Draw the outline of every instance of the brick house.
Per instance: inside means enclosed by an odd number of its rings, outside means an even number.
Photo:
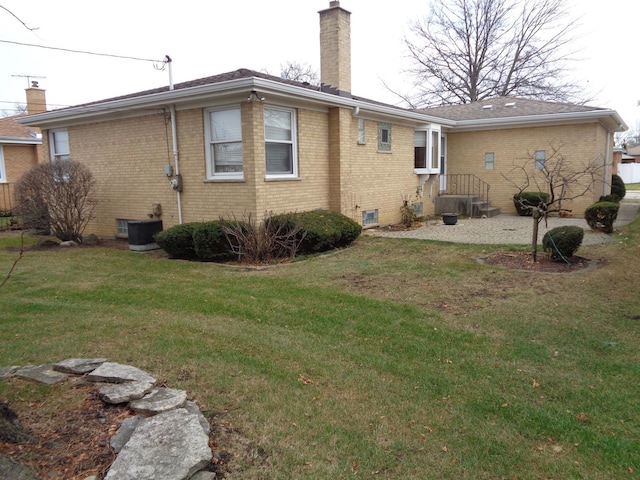
[[[449,188],[462,178],[490,186],[490,202],[506,211],[514,211],[511,199],[515,189],[502,177],[519,157],[548,149],[551,142],[564,142],[575,160],[598,158],[604,166],[612,162],[613,132],[626,128],[616,111],[519,99],[505,99],[424,110],[409,110],[351,95],[350,13],[333,0],[328,9],[320,11],[321,87],[287,80],[245,69],[115,98],[29,116],[20,122],[43,129],[43,142],[49,159],[70,158],[85,163],[97,178],[99,202],[96,219],[88,230],[103,236],[126,235],[127,221],[161,217],[165,228],[180,223],[216,219],[222,216],[251,214],[260,219],[265,211],[280,212],[326,209],[339,211],[365,226],[398,223],[403,199],[425,214],[439,213],[438,199],[453,192]],[[603,167],[603,177],[592,197],[583,199],[573,207],[578,211],[608,191],[609,167]]]
[[[42,136],[39,128],[22,125],[17,120],[25,117],[25,113],[0,119],[0,213],[8,213],[16,206],[13,194],[13,186],[23,173],[43,159],[42,144]],[[34,85],[26,90],[27,104],[27,114],[41,113],[46,111],[45,91],[37,87],[34,81]]]

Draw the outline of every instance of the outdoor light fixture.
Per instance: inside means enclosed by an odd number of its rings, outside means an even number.
[[[265,100],[265,98],[260,96],[255,90],[252,90],[247,100],[249,102],[256,101],[264,102]]]

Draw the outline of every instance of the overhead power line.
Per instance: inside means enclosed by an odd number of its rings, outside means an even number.
[[[167,59],[160,60],[137,57],[103,53],[80,50],[57,47],[26,43],[0,39],[0,43],[5,43],[23,46],[47,49],[52,50],[74,53],[116,58],[148,62],[157,63],[166,63]]]

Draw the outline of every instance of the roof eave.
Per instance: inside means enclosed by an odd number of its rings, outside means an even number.
[[[0,144],[28,145],[42,145],[42,139],[29,138],[21,137],[6,137],[0,136]]]
[[[556,125],[571,123],[580,123],[599,122],[611,132],[623,132],[629,128],[626,124],[615,110],[594,110],[583,112],[558,113],[539,115],[529,115],[523,116],[488,119],[460,120],[455,123],[454,132],[460,132],[477,130],[498,129],[515,128]]]

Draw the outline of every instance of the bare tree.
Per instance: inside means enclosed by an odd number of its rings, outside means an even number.
[[[519,189],[519,193],[526,191],[533,191],[547,193],[549,198],[541,198],[537,204],[532,204],[521,202],[520,207],[530,211],[533,221],[531,248],[532,261],[537,261],[537,251],[539,224],[544,220],[545,224],[549,214],[556,213],[563,215],[571,213],[570,209],[564,208],[563,204],[581,197],[592,191],[598,180],[602,178],[602,174],[605,166],[601,158],[578,166],[569,162],[561,152],[563,145],[555,145],[551,144],[549,152],[544,161],[535,158],[535,154],[528,154],[522,164],[514,166],[507,174],[501,175]]]
[[[291,61],[284,64],[280,64],[280,77],[284,79],[308,83],[312,85],[319,85],[320,83],[317,71],[309,64],[293,61]]]
[[[50,229],[51,233],[61,240],[65,241],[70,240],[81,242],[83,232],[87,225],[94,217],[94,211],[97,203],[95,193],[95,180],[90,170],[81,163],[69,160],[62,160],[53,162],[41,163],[28,170],[17,182],[15,188],[15,195],[18,206],[17,211],[27,226],[41,230]]]
[[[412,65],[408,72],[415,80],[414,88],[417,92],[409,102],[414,105],[429,106],[464,103],[500,96],[516,96],[553,101],[586,102],[578,85],[568,80],[568,55],[574,55],[569,49],[577,22],[570,18],[564,0],[434,0],[429,15],[423,20],[416,20],[410,26],[411,38],[404,38]]]

